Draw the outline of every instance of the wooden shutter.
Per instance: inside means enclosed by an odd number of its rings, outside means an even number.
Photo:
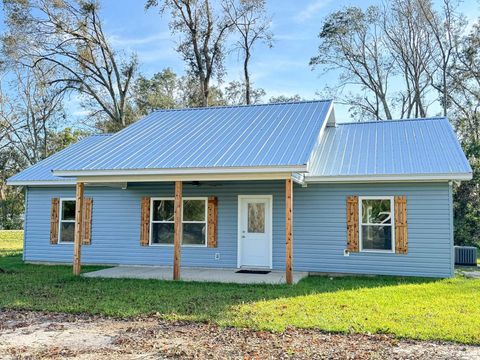
[[[140,241],[140,245],[143,246],[149,246],[150,228],[150,197],[143,197],[141,203],[141,222]]]
[[[83,245],[90,245],[91,243],[91,235],[92,219],[93,199],[91,198],[85,198],[84,200],[83,217],[83,242],[82,240]]]
[[[58,244],[58,240],[59,220],[59,198],[52,198],[51,203],[51,213],[50,234],[50,243],[53,244]]]
[[[407,205],[406,196],[395,196],[394,202],[395,222],[395,247],[396,253],[401,254],[408,254],[408,237],[407,214]]]
[[[208,234],[207,245],[208,247],[217,248],[218,219],[218,201],[216,197],[208,197],[208,215],[207,224],[208,228],[207,232]]]
[[[359,252],[359,211],[358,196],[348,196],[347,199],[347,245],[347,249],[351,252]]]

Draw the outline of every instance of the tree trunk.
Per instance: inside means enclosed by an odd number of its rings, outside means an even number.
[[[208,107],[209,103],[209,83],[208,79],[205,78],[202,82],[202,90],[202,107]]]
[[[245,100],[248,106],[251,102],[251,88],[249,74],[248,65],[250,56],[250,52],[248,50],[245,55],[244,64],[244,68],[245,88]]]

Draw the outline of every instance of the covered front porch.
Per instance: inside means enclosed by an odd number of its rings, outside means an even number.
[[[181,267],[180,278],[184,281],[207,282],[234,283],[243,284],[286,284],[286,277],[284,271],[268,271],[264,274],[260,273],[239,273],[237,269],[200,268],[190,267]],[[114,267],[86,273],[81,275],[89,278],[122,278],[145,279],[168,280],[173,280],[173,268],[170,266],[118,266]],[[292,283],[296,284],[302,279],[308,276],[308,272],[295,272],[292,273]]]
[[[293,243],[293,181],[290,174],[283,174],[272,179],[268,178],[253,181],[249,179],[225,179],[185,181],[160,179],[156,181],[125,181],[123,186],[109,189],[103,188],[119,182],[101,183],[91,179],[77,179],[74,251],[74,275],[80,275],[83,257],[82,247],[86,252],[86,263],[109,263],[122,265],[87,276],[111,277],[146,278],[169,280],[202,281],[242,283],[295,283],[308,274],[294,275],[292,263]],[[200,217],[189,219],[191,211],[184,212],[193,202],[204,202],[205,206],[198,206]],[[269,274],[236,273],[238,269],[268,270]],[[88,213],[89,220],[85,225],[84,204],[87,199],[94,206]],[[88,227],[87,235],[93,239],[85,245],[85,231]],[[206,243],[196,244],[194,236],[198,236]],[[125,219],[121,222],[111,223],[112,219]],[[195,232],[191,232],[191,223],[195,223]],[[164,207],[161,214],[157,211],[160,205]],[[162,217],[157,222],[157,212]],[[112,207],[113,202],[120,204]]]

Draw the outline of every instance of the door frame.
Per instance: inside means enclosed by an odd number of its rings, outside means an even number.
[[[241,207],[243,199],[250,198],[268,200],[270,209],[269,213],[270,213],[269,219],[266,219],[266,225],[270,228],[269,235],[269,250],[268,268],[271,269],[273,268],[273,195],[257,195],[238,195],[237,202],[237,268],[241,267],[242,250],[241,225],[241,215],[242,209]]]

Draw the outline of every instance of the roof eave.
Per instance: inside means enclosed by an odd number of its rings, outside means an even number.
[[[71,185],[75,185],[76,181],[73,179],[66,179],[64,180],[7,180],[7,185],[12,186],[56,186]]]
[[[472,179],[472,173],[447,173],[445,174],[403,174],[381,175],[363,175],[341,176],[305,176],[305,183],[344,183],[367,182],[424,182],[447,181],[467,181]]]
[[[231,167],[197,168],[185,168],[153,169],[127,169],[105,170],[53,170],[53,175],[55,176],[68,178],[69,177],[84,177],[107,176],[116,176],[147,175],[193,175],[197,174],[206,175],[210,174],[214,175],[225,174],[248,174],[271,173],[303,173],[307,171],[307,165],[284,165],[282,166]]]

